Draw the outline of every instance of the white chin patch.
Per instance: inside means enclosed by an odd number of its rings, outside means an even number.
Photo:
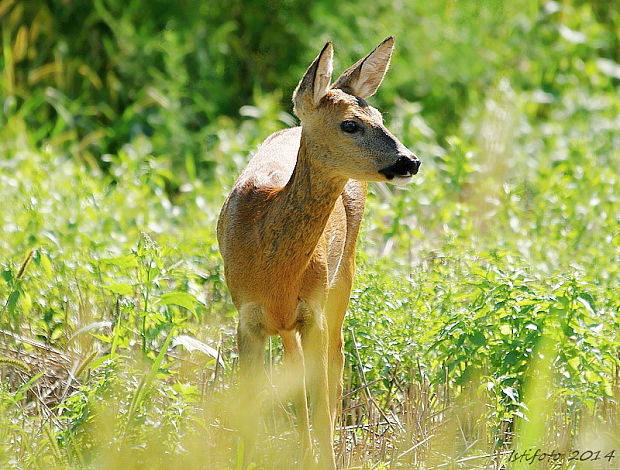
[[[387,181],[387,183],[392,184],[396,186],[402,186],[410,183],[413,179],[413,175],[409,174],[408,176],[395,176],[390,180]]]

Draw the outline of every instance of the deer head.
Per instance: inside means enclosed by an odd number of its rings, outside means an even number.
[[[420,165],[419,159],[386,129],[380,112],[365,101],[377,91],[389,66],[395,39],[389,37],[376,47],[372,52],[345,71],[335,82],[331,84],[333,53],[332,43],[328,42],[301,79],[293,95],[294,111],[299,118],[315,165],[336,176],[364,181],[386,181],[397,184],[408,183],[417,172]]]

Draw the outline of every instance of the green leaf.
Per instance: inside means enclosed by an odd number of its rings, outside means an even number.
[[[585,370],[585,377],[588,382],[592,384],[593,383],[598,383],[602,381],[602,379],[601,375],[591,370]]]
[[[565,336],[570,337],[575,336],[576,332],[575,331],[571,326],[565,323],[564,322],[561,326],[563,333],[564,331]]]
[[[164,294],[159,297],[159,302],[164,305],[177,305],[185,308],[194,314],[196,313],[195,309],[195,305],[199,302],[194,295],[188,293],[179,291],[175,291],[168,293]]]
[[[40,255],[40,265],[43,271],[49,279],[50,278],[51,278],[53,274],[53,270],[51,262],[48,256],[42,253]]]
[[[576,356],[571,358],[567,361],[570,367],[576,371],[578,371],[580,366],[580,358]]]
[[[219,359],[219,362],[222,367],[226,367],[224,363],[218,352],[218,350],[212,347],[205,343],[187,335],[179,335],[174,338],[172,343],[173,347],[176,346],[182,346],[190,352],[195,351],[199,351],[215,359]]]
[[[121,295],[128,296],[132,296],[134,292],[133,288],[129,284],[123,283],[116,283],[104,287],[114,293]]]
[[[12,272],[10,269],[6,269],[2,272],[2,276],[8,285],[9,284],[13,281],[14,277]]]
[[[26,398],[26,393],[45,373],[45,371],[40,371],[32,377],[25,383],[19,387],[19,388],[15,393],[13,397],[13,403],[17,403],[20,400]]]
[[[579,301],[586,309],[591,315],[596,315],[596,314],[593,308],[593,301],[592,297],[586,294],[581,294],[581,295],[577,297],[577,301]]]
[[[137,266],[137,262],[136,257],[132,254],[127,254],[119,256],[110,258],[106,258],[99,260],[103,263],[123,268],[128,268]]]
[[[502,392],[514,403],[518,403],[518,393],[516,389],[512,387],[503,387]]]
[[[483,333],[479,331],[475,331],[474,333],[470,335],[470,340],[475,346],[479,346],[479,347],[487,345],[486,344],[486,339]]]
[[[158,354],[152,364],[148,374],[142,378],[132,398],[125,422],[125,428],[123,431],[123,435],[125,436],[130,425],[137,410],[141,405],[154,381],[166,355],[171,342],[174,336],[174,328],[171,329]]]
[[[9,295],[7,303],[7,308],[9,312],[9,313],[13,314],[15,312],[16,306],[20,296],[20,292],[19,290],[15,290]]]
[[[510,350],[504,357],[504,361],[503,361],[505,365],[512,366],[516,364],[520,357],[519,353],[514,350]]]

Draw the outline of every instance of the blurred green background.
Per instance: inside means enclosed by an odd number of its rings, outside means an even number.
[[[569,86],[609,88],[617,86],[620,51],[618,5],[615,1],[518,2],[488,1],[375,2],[361,5],[345,2],[278,0],[259,2],[234,0],[221,5],[198,0],[162,1],[5,1],[1,3],[3,127],[14,114],[23,117],[37,144],[64,143],[69,151],[102,164],[102,155],[115,152],[141,134],[152,140],[154,156],[180,162],[189,157],[209,169],[209,144],[224,116],[239,120],[239,109],[269,94],[276,106],[290,113],[290,96],[302,72],[326,40],[335,41],[338,61],[343,67],[360,57],[389,34],[397,37],[397,56],[389,76],[375,102],[388,113],[398,100],[416,103],[440,143],[457,131],[468,111],[478,108],[503,78],[519,91],[531,93],[532,112],[543,118],[554,100]]]
[[[347,67],[389,35],[396,36],[396,48],[388,75],[371,103],[384,113],[386,124],[424,163],[414,183],[405,189],[372,183],[357,259],[359,269],[345,330],[347,362],[343,418],[336,442],[339,464],[346,468],[471,468],[534,468],[509,461],[509,452],[532,448],[591,451],[575,468],[618,468],[620,445],[620,288],[620,3],[616,1],[384,0],[361,2],[231,0],[224,3],[193,0],[0,0],[0,214],[0,468],[242,468],[243,452],[234,434],[235,313],[226,290],[214,233],[219,207],[250,155],[272,131],[297,124],[289,97],[305,69],[328,39],[335,44],[335,74]],[[257,457],[258,468],[291,468],[295,436],[283,407],[265,419],[266,444]],[[279,343],[272,341],[266,351],[269,369],[278,362]]]

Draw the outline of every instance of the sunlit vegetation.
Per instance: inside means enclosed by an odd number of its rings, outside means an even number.
[[[334,40],[338,71],[392,33],[398,42],[390,72],[373,102],[384,111],[387,125],[424,163],[414,183],[404,189],[373,183],[358,252],[358,274],[345,327],[346,351],[344,411],[336,438],[337,459],[343,468],[545,468],[614,469],[620,467],[620,15],[617,2],[579,0],[506,2],[448,1],[365,2],[231,1],[218,6],[208,1],[1,1],[0,6],[0,397],[0,468],[170,468],[241,469],[244,451],[236,431],[241,414],[236,405],[236,313],[228,297],[215,238],[215,222],[225,196],[254,149],[272,131],[296,124],[289,97],[305,67],[327,40]],[[294,469],[298,458],[291,407],[269,392],[255,468]],[[265,353],[266,367],[276,375],[281,347],[274,338]],[[550,455],[531,464],[522,456],[537,449]]]

